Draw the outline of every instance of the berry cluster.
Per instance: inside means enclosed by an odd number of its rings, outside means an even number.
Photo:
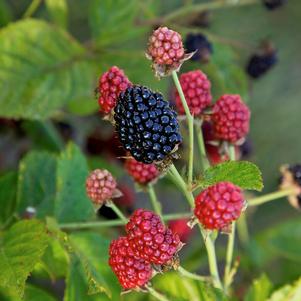
[[[205,229],[214,230],[212,229],[222,230],[226,229],[230,225],[232,221],[236,220],[240,215],[244,207],[244,198],[241,189],[233,184],[229,182],[220,182],[202,191],[195,199],[195,205],[194,214],[198,219]]]
[[[185,73],[180,76],[180,83],[184,93],[187,104],[190,110],[191,114],[196,115],[200,115],[203,111],[206,108],[210,105],[212,97],[211,94],[211,84],[207,77],[201,70],[196,70]],[[183,115],[185,112],[178,92],[176,90],[176,103],[179,114]]]
[[[126,226],[127,237],[122,237],[117,240],[112,241],[109,250],[109,263],[118,278],[121,285],[126,289],[131,289],[140,287],[145,285],[152,276],[152,268],[151,264],[160,265],[172,265],[172,260],[182,245],[179,236],[164,226],[158,215],[149,210],[139,209],[134,212]]]
[[[130,158],[126,160],[125,164],[125,168],[129,175],[133,178],[135,182],[142,185],[146,185],[156,180],[159,175],[159,171],[156,166],[155,164],[145,164],[141,162],[136,161],[134,158]]]
[[[100,107],[100,111],[106,114],[110,113],[113,108],[115,107],[117,99],[120,93],[132,84],[130,82],[122,70],[115,66],[113,66],[99,78],[99,82],[98,91],[100,95],[98,101]]]
[[[119,138],[123,146],[137,161],[149,164],[163,160],[169,155],[177,150],[178,146],[182,141],[179,131],[179,127],[175,112],[171,108],[168,102],[164,100],[162,94],[153,92],[145,86],[134,86],[128,88],[119,95],[118,102],[115,108],[115,112],[114,116],[116,128]]]

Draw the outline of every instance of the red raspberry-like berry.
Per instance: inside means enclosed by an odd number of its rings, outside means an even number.
[[[151,263],[161,265],[169,263],[181,246],[181,243],[178,235],[173,233],[170,229],[166,228],[160,219],[160,217],[151,211],[139,209],[134,212],[126,226],[129,242],[137,257],[141,258]]]
[[[217,138],[228,141],[232,143],[236,142],[240,139],[246,136],[249,130],[250,111],[249,111],[248,107],[244,104],[239,95],[223,95],[215,104],[213,108],[213,112],[212,117],[214,129],[214,133]]]
[[[106,201],[110,199],[113,195],[116,190],[116,185],[117,185],[116,181],[113,177],[109,171],[105,170],[95,169],[97,170],[92,171],[86,180],[86,191],[88,196],[92,201],[92,202],[96,204],[101,205]]]
[[[115,66],[113,66],[99,78],[99,84],[98,91],[100,95],[98,101],[100,107],[100,111],[107,114],[111,112],[111,110],[115,107],[118,97],[120,93],[128,88],[131,84],[131,83],[124,73],[124,71]]]
[[[116,240],[112,241],[109,248],[109,264],[113,271],[116,275],[120,283],[124,289],[132,289],[144,286],[148,282],[152,276],[152,269],[151,265],[140,258],[136,257],[128,241],[127,237],[121,237]]]
[[[149,40],[148,55],[152,58],[153,62],[159,65],[173,65],[174,63],[178,63],[183,59],[185,54],[181,36],[180,34],[176,32],[165,27],[160,27],[154,31]]]
[[[207,77],[201,70],[196,70],[185,73],[180,76],[180,83],[184,93],[188,106],[190,110],[191,114],[198,115],[202,113],[204,109],[210,105],[212,99],[211,92],[211,84]],[[176,104],[179,114],[185,115],[185,111],[180,98],[178,91],[176,91]]]
[[[189,219],[187,219],[183,218],[185,219],[171,220],[168,225],[172,232],[179,235],[181,241],[183,242],[187,242],[192,233],[192,229],[186,224],[189,222]]]
[[[128,173],[134,180],[136,182],[142,185],[145,185],[155,180],[159,175],[159,171],[155,165],[153,164],[145,164],[141,162],[136,161],[134,158],[130,158],[126,160],[125,167]]]
[[[233,184],[229,182],[221,182],[209,187],[203,191],[196,197],[195,202],[195,206],[194,213],[202,225],[207,229],[216,229],[221,230],[227,228],[233,220],[237,220],[241,213],[243,209],[244,205],[244,198],[241,189]]]

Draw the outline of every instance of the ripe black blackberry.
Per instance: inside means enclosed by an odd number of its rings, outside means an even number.
[[[136,160],[143,163],[150,164],[157,161],[161,161],[170,154],[176,151],[179,144],[183,141],[179,131],[179,127],[177,119],[177,114],[170,107],[169,103],[165,101],[160,93],[153,92],[147,87],[137,85],[128,88],[123,92],[119,96],[115,111],[114,117],[116,124],[116,130],[120,140],[125,149],[129,151]]]
[[[205,35],[201,34],[197,34],[189,33],[186,38],[185,43],[185,47],[187,51],[188,52],[192,52],[196,51],[196,53],[192,56],[191,60],[196,61],[200,61],[204,63],[208,62],[213,51],[213,49],[212,45]]]
[[[263,3],[267,9],[272,10],[276,9],[276,8],[280,7],[286,3],[288,1],[286,0],[263,0]]]

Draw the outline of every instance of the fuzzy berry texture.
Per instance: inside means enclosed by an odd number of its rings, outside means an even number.
[[[125,168],[130,176],[134,179],[135,182],[142,185],[146,185],[151,182],[155,181],[159,175],[159,171],[156,166],[155,164],[145,164],[141,162],[136,161],[134,158],[130,158],[128,159],[127,159],[125,164]]]
[[[195,34],[191,33],[187,35],[185,42],[185,46],[186,50],[190,53],[196,51],[192,57],[191,60],[196,61],[200,61],[205,63],[208,62],[213,51],[213,47],[205,35],[201,34]]]
[[[233,184],[229,182],[221,182],[209,187],[200,193],[195,199],[195,204],[194,215],[198,218],[199,222],[203,225],[205,229],[214,230],[212,229],[221,230],[227,228],[233,221],[237,220],[241,213],[244,206],[244,198],[241,189]]]
[[[187,242],[189,239],[192,233],[192,229],[186,224],[189,222],[189,219],[177,219],[179,220],[174,220],[170,221],[168,225],[170,229],[171,229],[173,233],[179,235],[180,240],[183,242]]]
[[[110,113],[113,108],[115,107],[117,99],[120,93],[130,86],[131,84],[127,77],[125,76],[124,71],[115,66],[113,66],[106,72],[100,77],[98,91],[100,95],[98,101],[100,107],[100,111],[106,114]]]
[[[123,92],[119,96],[114,115],[116,131],[123,146],[137,161],[149,164],[163,160],[169,155],[177,150],[178,145],[183,141],[179,131],[179,125],[177,119],[177,114],[171,108],[169,102],[163,99],[162,94],[154,92],[143,86],[134,86],[128,88]]]
[[[172,65],[179,62],[183,59],[185,53],[182,41],[181,35],[178,33],[165,27],[160,27],[154,31],[149,40],[148,55],[152,58],[153,62],[159,65]]]
[[[263,3],[267,9],[272,10],[273,10],[282,6],[288,1],[286,0],[262,0],[263,2]]]
[[[150,279],[152,275],[152,268],[150,264],[139,258],[135,256],[135,252],[131,248],[127,237],[121,237],[116,240],[112,241],[109,248],[109,264],[113,271],[116,275],[122,287],[127,290],[136,288],[144,286]]]
[[[211,84],[207,77],[201,70],[196,70],[185,73],[180,76],[180,83],[184,93],[187,104],[190,110],[191,114],[196,115],[200,115],[206,107],[207,108],[210,104],[212,99],[211,90]],[[183,106],[178,92],[176,90],[176,104],[179,114],[184,115],[185,111]]]
[[[97,170],[92,171],[86,180],[86,191],[88,196],[92,201],[95,204],[101,205],[106,201],[112,198],[113,194],[115,191],[117,185],[116,181],[109,171],[105,170],[95,169]]]
[[[228,95],[224,95],[214,104],[212,118],[213,123],[214,135],[219,139],[228,141],[234,143],[241,139],[245,137],[249,130],[250,112],[248,107],[244,104],[239,95]]]
[[[136,256],[145,260],[151,263],[160,265],[167,264],[173,257],[179,249],[181,245],[180,239],[178,234],[175,234],[161,222],[160,217],[151,211],[139,209],[134,212],[126,226],[126,230],[128,235],[129,243]]]

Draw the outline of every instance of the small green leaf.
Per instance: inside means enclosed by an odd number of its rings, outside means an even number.
[[[25,286],[25,282],[30,273],[43,254],[47,246],[48,238],[45,227],[42,223],[35,220],[31,220],[29,221],[21,221],[13,225],[3,236],[0,242],[0,264],[1,268],[0,275],[0,287],[13,289],[21,298],[23,295]]]
[[[296,282],[291,285],[288,284],[284,286],[273,292],[273,293],[269,299],[267,300],[270,301],[297,301],[301,300],[301,278],[299,278]]]
[[[256,190],[260,191],[263,187],[263,183],[261,173],[258,167],[254,164],[250,162],[244,161],[228,161],[209,168],[205,171],[202,179],[196,183],[200,186],[204,188],[215,184],[222,181],[229,181],[243,189]]]
[[[66,28],[67,26],[67,19],[68,9],[67,5],[66,0],[46,0],[45,3],[48,11],[54,23],[62,27],[62,28]]]
[[[0,226],[5,224],[12,216],[15,210],[16,204],[16,194],[17,178],[17,174],[13,172],[10,172],[0,177],[0,206],[1,210],[0,211]]]
[[[273,285],[272,284],[266,275],[262,274],[259,278],[254,280],[252,285],[249,289],[244,299],[244,301],[262,301],[267,299],[270,294]]]

